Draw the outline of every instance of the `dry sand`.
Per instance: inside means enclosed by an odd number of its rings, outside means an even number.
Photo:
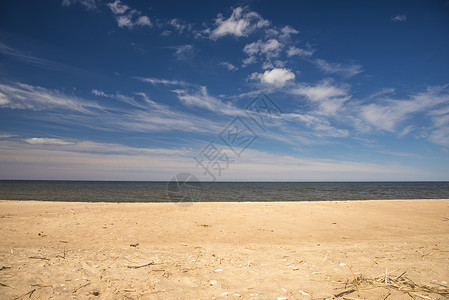
[[[385,201],[308,202],[286,203],[196,203],[190,206],[172,204],[136,203],[77,203],[22,201],[0,201],[0,299],[12,299],[24,295],[21,299],[36,298],[75,299],[225,299],[333,299],[340,293],[349,291],[338,299],[428,299],[445,299],[443,295],[424,291],[421,285],[427,285],[442,292],[448,291],[449,273],[449,200],[391,200]],[[415,287],[403,286],[410,294],[395,290],[394,284],[403,285],[406,281]]]

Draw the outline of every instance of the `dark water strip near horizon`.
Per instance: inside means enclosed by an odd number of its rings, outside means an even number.
[[[268,202],[291,201],[327,201],[360,200],[416,199],[449,199],[449,182],[202,182],[199,196],[194,200],[208,202],[238,202],[255,201]],[[41,181],[19,180],[0,180],[0,200],[32,200],[55,201],[96,202],[172,202],[167,189],[168,182],[129,182],[107,181]]]

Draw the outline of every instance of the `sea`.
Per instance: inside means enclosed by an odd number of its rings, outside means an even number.
[[[190,202],[198,201],[205,202],[268,202],[291,201],[333,201],[356,200],[422,199],[449,199],[449,182],[167,182],[98,181],[66,181],[0,180],[0,200],[31,200],[54,201],[99,202]]]

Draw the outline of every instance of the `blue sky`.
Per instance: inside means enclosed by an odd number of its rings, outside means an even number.
[[[2,1],[0,5],[0,179],[147,180],[169,180],[178,173],[190,172],[201,180],[326,181],[399,180],[449,180],[449,1],[284,1],[279,4],[271,1],[173,1],[63,0],[59,1]]]

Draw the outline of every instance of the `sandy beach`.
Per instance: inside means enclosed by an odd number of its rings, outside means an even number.
[[[168,203],[88,203],[21,201],[0,201],[0,299],[65,299],[69,298],[86,299],[303,299],[442,299],[449,289],[449,200],[408,200],[274,203],[195,203],[189,207]]]

